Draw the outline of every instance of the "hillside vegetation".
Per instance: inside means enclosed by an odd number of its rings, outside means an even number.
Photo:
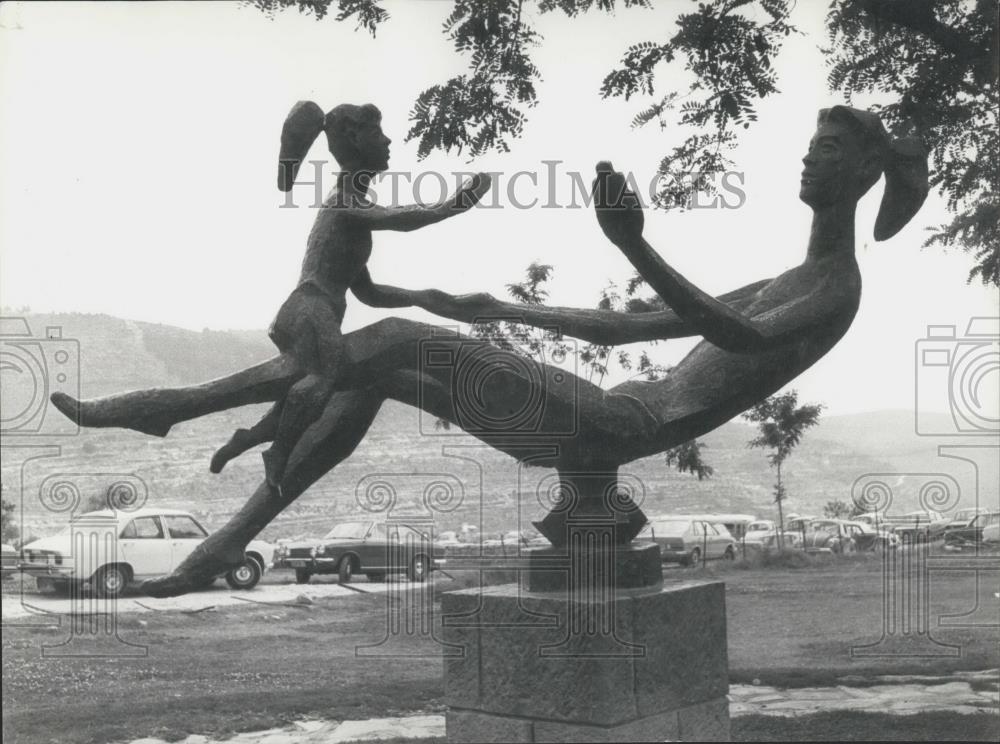
[[[353,456],[302,496],[264,535],[273,537],[324,532],[337,517],[361,512],[356,494],[378,479],[389,483],[397,494],[397,508],[432,520],[440,531],[471,523],[490,533],[514,529],[543,514],[535,486],[550,470],[520,467],[511,459],[459,431],[435,431],[432,420],[415,409],[390,400]],[[23,521],[31,532],[43,533],[65,517],[48,512],[39,501],[40,488],[47,477],[58,473],[75,484],[84,499],[101,492],[122,474],[131,474],[146,485],[149,503],[192,509],[214,528],[224,522],[260,481],[263,469],[256,450],[231,463],[221,476],[208,473],[208,458],[236,427],[251,425],[267,408],[252,406],[177,425],[165,440],[113,429],[82,430],[78,435],[44,441],[61,446],[59,456],[32,461],[24,469]],[[34,335],[42,336],[47,326],[61,326],[64,339],[79,340],[81,394],[89,397],[143,387],[187,384],[219,376],[272,356],[274,350],[264,331],[194,331],[97,315],[27,315]],[[937,457],[938,441],[915,436],[911,412],[891,411],[824,417],[787,463],[788,511],[819,513],[829,499],[850,500],[852,484],[865,473],[950,472],[963,487],[963,503],[970,503],[974,490],[971,466]],[[709,511],[740,512],[772,517],[771,491],[774,478],[761,451],[746,449],[754,429],[737,419],[703,438],[715,476],[705,482],[667,469],[661,456],[635,461],[620,470],[641,479],[646,488],[644,509],[647,513]],[[462,502],[452,511],[429,513],[421,505],[421,493],[436,474],[451,475]],[[898,511],[918,508],[919,477],[892,479]],[[6,498],[17,498],[19,459],[6,450],[2,472]],[[997,483],[983,482],[982,494],[998,493]],[[41,439],[20,438],[21,443],[40,443]]]

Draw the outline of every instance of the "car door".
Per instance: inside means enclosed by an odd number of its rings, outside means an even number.
[[[369,527],[368,531],[357,549],[363,571],[371,569],[385,569],[389,564],[388,558],[389,546],[387,539],[387,533],[385,524],[381,522],[373,522]]]
[[[412,526],[399,524],[397,528],[397,532],[400,549],[400,557],[403,561],[402,568],[408,569],[414,557],[419,554],[425,555],[432,559],[435,557],[435,551],[430,534],[422,531]]]
[[[135,578],[165,575],[172,571],[171,546],[159,516],[143,516],[133,518],[123,528],[119,536],[119,552],[122,558],[132,569]]]
[[[692,548],[697,548],[701,554],[706,560],[708,556],[707,552],[710,548],[707,542],[707,536],[706,523],[701,521],[693,521],[691,529],[692,535],[691,540]]]
[[[177,567],[209,534],[189,515],[162,515],[168,532],[171,548],[171,570]]]

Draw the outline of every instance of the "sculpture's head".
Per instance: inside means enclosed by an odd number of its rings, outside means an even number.
[[[799,195],[804,202],[815,210],[845,202],[856,203],[885,173],[886,187],[875,228],[875,240],[884,240],[897,233],[918,211],[928,192],[927,154],[921,143],[914,138],[891,139],[877,116],[869,112],[842,106],[820,110],[816,131],[811,140],[805,157]]]
[[[305,100],[296,104],[287,116],[282,131],[279,161],[278,186],[283,191],[290,191],[302,161],[321,132],[326,132],[330,152],[343,170],[355,172],[364,171],[375,173],[385,171],[388,167],[390,139],[381,130],[381,112],[372,104],[361,105],[343,104],[324,114],[318,105]]]

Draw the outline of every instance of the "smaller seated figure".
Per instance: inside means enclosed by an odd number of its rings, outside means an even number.
[[[252,429],[240,429],[214,454],[209,469],[218,474],[228,461],[256,445],[273,440],[271,447],[263,453],[267,484],[280,490],[286,461],[306,430],[319,416],[333,392],[342,356],[341,324],[346,310],[346,294],[349,288],[363,298],[392,291],[373,284],[366,266],[372,250],[372,230],[408,231],[429,225],[472,208],[489,189],[492,181],[485,173],[468,180],[452,198],[433,206],[384,207],[374,204],[367,194],[372,177],[388,168],[390,139],[382,132],[380,111],[373,105],[340,105],[325,114],[314,102],[299,102],[290,112],[282,130],[278,185],[283,192],[292,189],[297,172],[311,145],[322,131],[326,133],[330,151],[341,167],[335,185],[323,204],[309,236],[299,283],[279,310],[268,335],[282,353],[291,356],[304,374]],[[410,304],[405,298],[397,306]]]

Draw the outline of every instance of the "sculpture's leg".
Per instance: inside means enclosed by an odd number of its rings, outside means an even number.
[[[294,384],[285,399],[271,447],[263,453],[266,480],[271,486],[284,488],[283,476],[289,456],[310,426],[317,419],[317,413],[323,410],[332,393],[332,381],[323,375],[310,374]]]
[[[87,401],[79,401],[63,393],[54,393],[50,399],[57,409],[81,426],[98,427],[122,427],[158,436],[165,436],[174,424],[211,413],[248,404],[279,400],[303,374],[298,364],[289,355],[281,355],[231,375],[197,385],[175,388],[156,388],[114,395]]]
[[[385,398],[383,394],[373,389],[363,389],[333,394],[320,418],[305,433],[289,458],[280,499],[265,481],[261,484],[240,511],[224,526],[208,538],[169,576],[143,583],[143,590],[149,595],[159,597],[179,595],[203,586],[205,581],[226,572],[243,561],[245,546],[277,515],[317,480],[350,455],[367,432]]]
[[[258,445],[274,439],[282,409],[283,401],[278,401],[259,422],[249,429],[237,429],[228,442],[219,449],[213,456],[210,463],[210,472],[219,474],[229,461]]]

